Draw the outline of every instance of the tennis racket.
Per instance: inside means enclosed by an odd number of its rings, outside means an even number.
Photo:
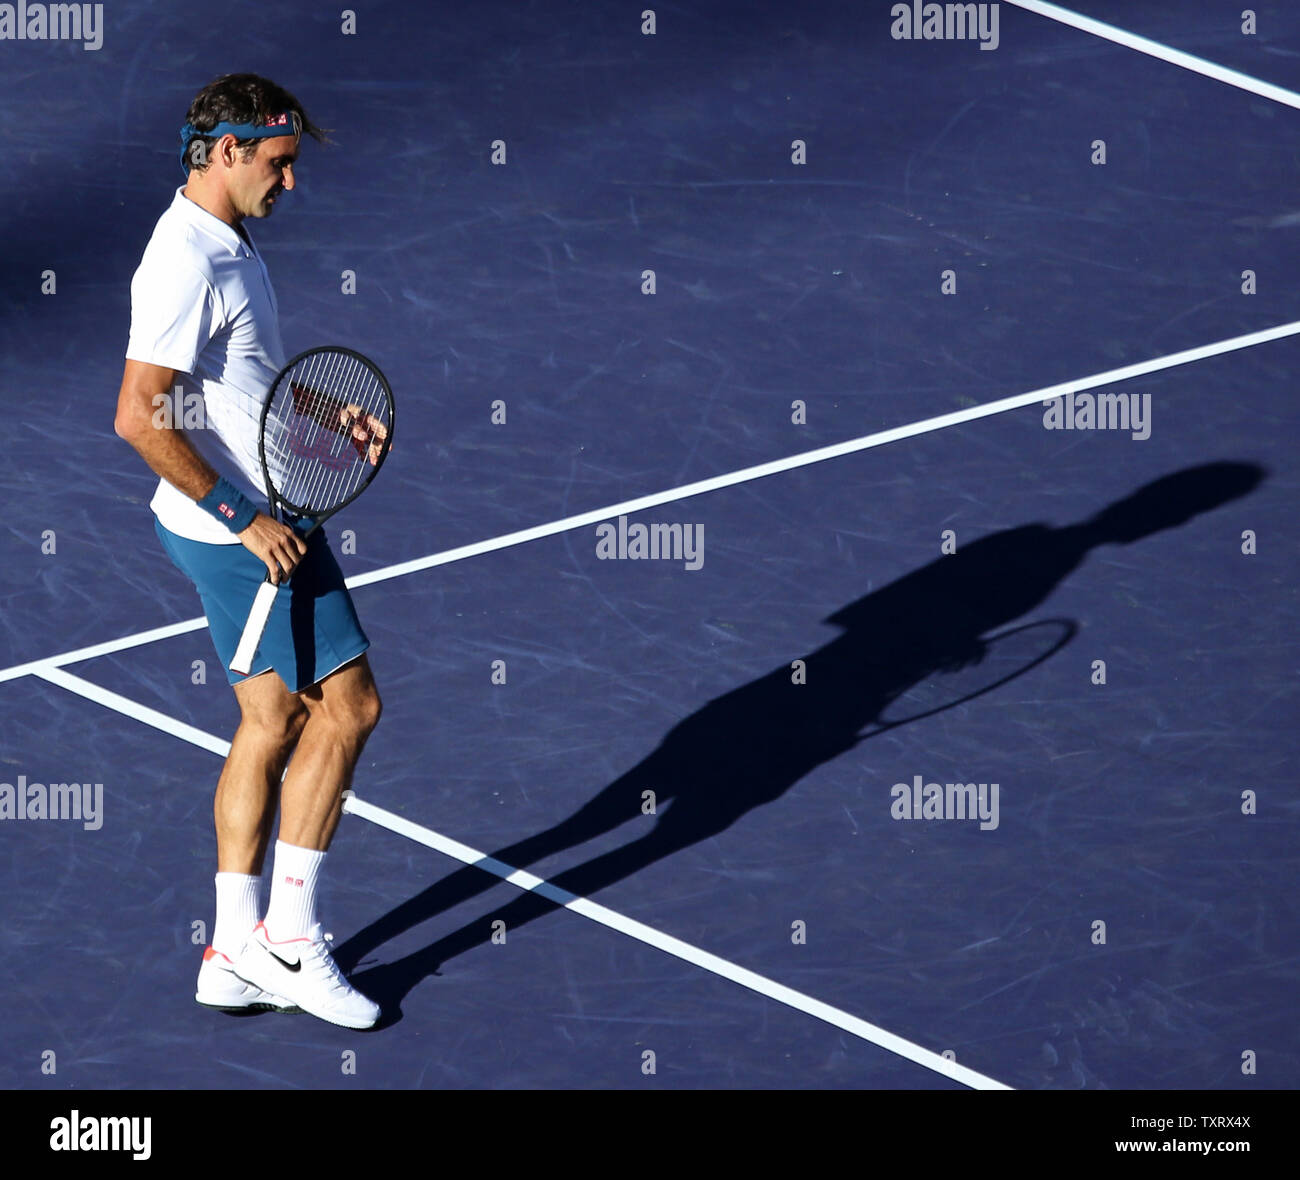
[[[300,536],[308,539],[328,518],[355,499],[374,478],[391,448],[394,417],[393,397],[387,380],[373,362],[351,349],[331,346],[314,348],[296,356],[279,372],[263,407],[259,429],[259,455],[265,478],[270,516],[290,526],[304,519],[312,523]],[[230,668],[241,676],[249,673],[280,587],[268,575],[256,596]]]

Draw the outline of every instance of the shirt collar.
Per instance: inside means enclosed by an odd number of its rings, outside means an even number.
[[[190,225],[206,234],[221,244],[231,256],[253,258],[254,254],[249,245],[234,228],[221,220],[185,196],[184,185],[177,188],[172,206]]]

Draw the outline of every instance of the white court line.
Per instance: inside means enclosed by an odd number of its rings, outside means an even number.
[[[977,1089],[1012,1089],[1005,1085],[850,1014],[581,897],[561,889],[532,874],[514,868],[468,846],[434,832],[357,798],[352,792],[347,792],[343,810],[440,852],[471,867],[479,868],[525,891],[532,892],[589,919],[834,1026],[959,1083]],[[32,673],[49,682],[223,757],[228,754],[231,743],[59,669],[46,667]]]
[[[1300,320],[1290,323],[1069,381],[867,435],[862,437],[721,475],[542,525],[377,570],[347,579],[349,587],[367,585],[599,522],[612,516],[629,515],[649,508],[857,452],[1082,391],[1127,380],[1300,333]]]
[[[471,848],[360,799],[348,791],[342,809],[466,864],[481,869],[523,890],[537,894],[591,920],[836,1027],[970,1088],[988,1090],[1008,1090],[1012,1088],[830,1005],[767,978],[554,885],[530,873],[512,867]]]
[[[1263,81],[1108,24],[1041,0],[1005,0],[1010,4],[1188,70],[1294,108],[1300,109],[1300,94]],[[1232,13],[1225,10],[1224,19],[1231,18]]]
[[[39,674],[43,670],[100,656],[162,640],[181,634],[205,628],[207,624],[206,617],[200,616],[72,651],[13,666],[0,672],[0,682],[31,674]]]
[[[983,404],[729,473],[420,558],[350,577],[345,583],[353,589],[527,542],[726,487],[835,458],[1077,392],[1136,378],[1144,375],[1300,334],[1300,320],[1266,329]],[[200,617],[0,670],[0,682],[152,642],[204,627],[207,621]]]
[[[229,755],[230,743],[215,736],[57,668],[45,667],[34,670],[33,675],[127,716],[223,757]]]

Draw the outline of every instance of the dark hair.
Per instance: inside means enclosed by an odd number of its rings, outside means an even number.
[[[296,115],[302,131],[322,143],[329,142],[325,131],[310,120],[300,102],[290,92],[258,74],[225,74],[211,82],[196,95],[189,107],[185,121],[199,132],[186,146],[185,161],[187,167],[201,172],[207,169],[210,150],[220,137],[202,135],[202,131],[212,129],[222,122],[259,124],[285,111]],[[245,160],[251,159],[260,140],[253,138],[237,141]]]

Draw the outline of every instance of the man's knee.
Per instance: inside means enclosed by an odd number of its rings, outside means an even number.
[[[376,727],[382,714],[383,706],[381,698],[374,684],[370,682],[368,686],[360,692],[353,706],[352,712],[358,735],[364,740]]]
[[[338,738],[350,743],[364,743],[377,724],[382,713],[382,701],[367,666],[347,676],[326,680],[304,694],[312,716],[327,725]]]
[[[307,708],[293,694],[249,694],[239,697],[241,712],[241,729],[269,744],[282,748],[290,748],[296,743],[309,716]]]

